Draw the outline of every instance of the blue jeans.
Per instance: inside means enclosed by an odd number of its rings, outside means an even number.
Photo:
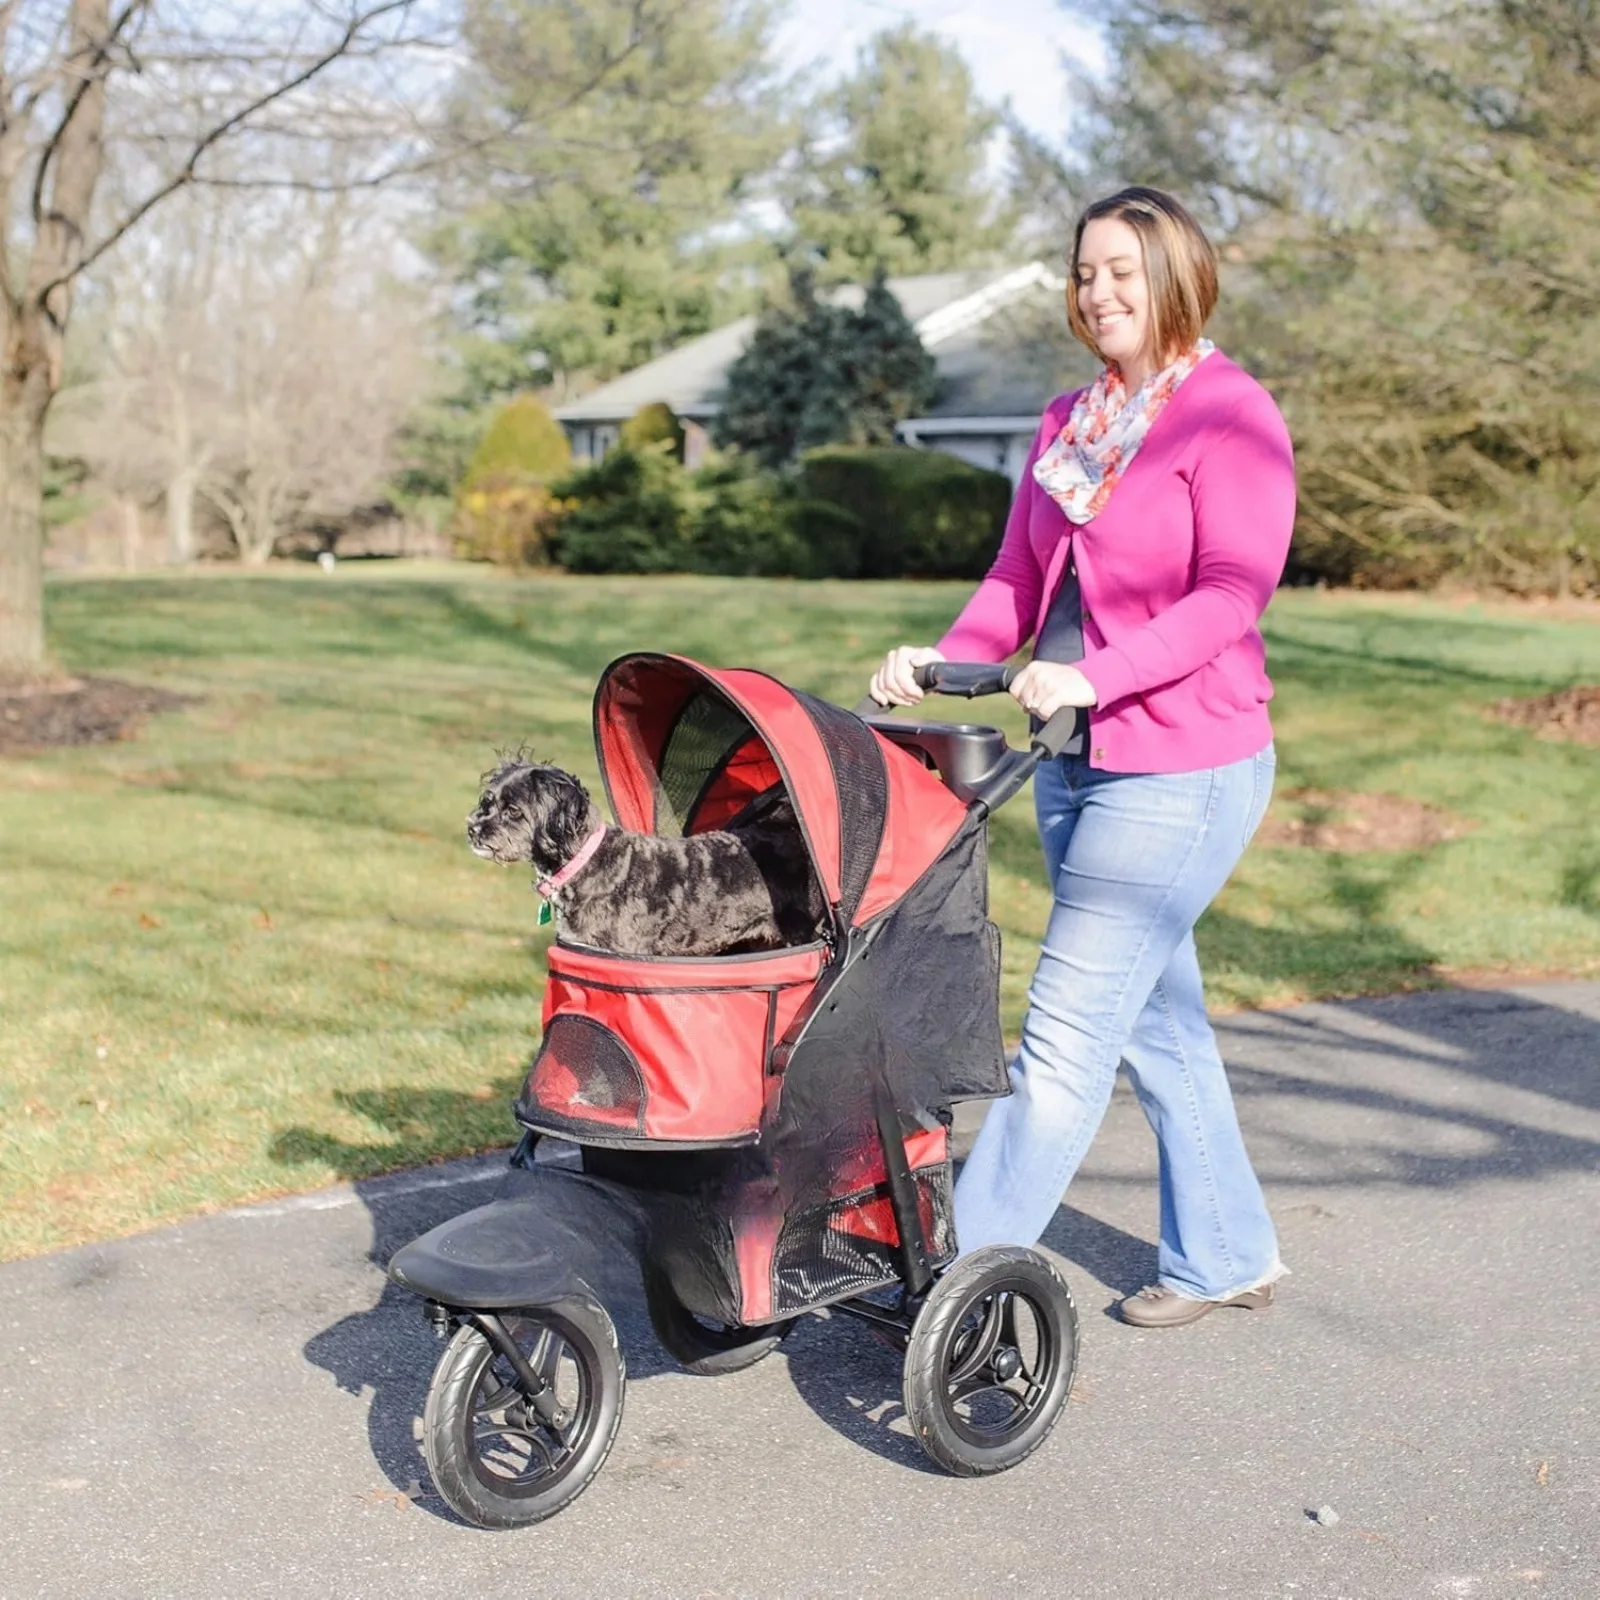
[[[1033,1243],[1043,1234],[1105,1115],[1120,1060],[1124,1061],[1159,1148],[1160,1222],[1158,1282],[1191,1298],[1221,1299],[1281,1276],[1275,1232],[1243,1142],[1224,1068],[1206,1013],[1192,927],[1222,887],[1262,818],[1272,787],[1276,756],[1270,746],[1258,755],[1223,767],[1181,774],[1129,775],[1093,770],[1082,757],[1063,757],[1041,768],[1034,779],[1037,819],[1055,900],[1029,995],[1019,1054],[1009,1070],[1014,1094],[992,1104],[955,1191],[957,1238],[963,1252],[991,1243]]]

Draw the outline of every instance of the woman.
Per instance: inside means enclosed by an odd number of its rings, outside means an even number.
[[[1205,1006],[1192,929],[1241,856],[1267,805],[1275,766],[1259,620],[1282,572],[1295,511],[1291,442],[1275,403],[1261,386],[1199,336],[1217,298],[1216,254],[1186,209],[1164,192],[1136,186],[1089,206],[1076,226],[1066,310],[1073,332],[1105,365],[1092,385],[1051,402],[1039,428],[996,562],[937,648],[897,647],[883,659],[869,690],[881,705],[920,701],[913,669],[932,660],[1003,661],[1032,636],[1034,654],[1009,691],[1037,719],[1078,707],[1079,738],[1034,778],[1037,815],[1054,901],[1011,1074],[1014,1095],[992,1105],[955,1193],[961,1248],[1038,1240],[1099,1127],[1123,1059],[1160,1148],[1160,1238],[1157,1281],[1119,1304],[1123,1320],[1145,1327],[1180,1327],[1223,1305],[1255,1309],[1271,1304],[1281,1267],[1273,1226],[1247,1153]]]

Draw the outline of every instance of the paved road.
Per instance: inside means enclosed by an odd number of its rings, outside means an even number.
[[[636,1310],[620,1315],[631,1374],[623,1434],[590,1492],[554,1522],[518,1533],[486,1534],[456,1524],[431,1492],[413,1433],[436,1347],[413,1302],[386,1287],[378,1265],[396,1245],[482,1195],[497,1163],[463,1163],[229,1214],[0,1269],[0,1449],[0,1594],[7,1596],[366,1596],[527,1593],[548,1596],[814,1596],[1321,1597],[1600,1597],[1600,983],[1315,1006],[1224,1020],[1223,1041],[1294,1274],[1270,1314],[1219,1313],[1179,1333],[1132,1331],[1105,1314],[1153,1268],[1154,1152],[1135,1105],[1123,1091],[1047,1242],[1061,1254],[1084,1316],[1080,1390],[1052,1441],[1028,1465],[994,1480],[961,1483],[933,1472],[903,1428],[896,1358],[853,1324],[810,1318],[775,1358],[735,1378],[693,1379],[669,1367]],[[1341,1520],[1323,1528],[1306,1514],[1326,1504]]]

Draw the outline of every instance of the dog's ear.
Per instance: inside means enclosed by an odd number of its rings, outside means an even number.
[[[542,773],[546,804],[542,830],[550,843],[558,849],[564,858],[577,850],[591,828],[595,809],[588,791],[577,778],[559,768],[544,767]]]

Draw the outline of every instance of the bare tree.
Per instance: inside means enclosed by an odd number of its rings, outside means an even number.
[[[146,232],[137,268],[97,306],[96,324],[105,326],[92,380],[64,390],[51,423],[51,448],[83,458],[112,493],[166,501],[172,559],[183,561],[193,553],[192,508],[197,495],[217,508],[246,562],[266,561],[281,535],[305,517],[337,518],[372,499],[401,421],[422,395],[427,374],[426,308],[419,294],[381,271],[395,245],[392,208],[360,204],[346,191],[329,195],[217,196],[175,208]]]
[[[63,345],[79,279],[171,196],[200,184],[325,186],[307,175],[306,152],[332,140],[365,145],[372,153],[350,185],[369,186],[435,158],[406,121],[405,63],[446,37],[424,0],[308,0],[292,8],[264,7],[247,0],[0,0],[0,350],[0,679],[36,677],[44,668],[41,495],[45,420],[61,383]],[[95,204],[111,147],[136,148],[144,187],[112,206]],[[250,162],[222,169],[249,142]],[[395,114],[384,127],[378,109]]]
[[[264,563],[281,535],[305,515],[337,516],[362,504],[390,464],[390,450],[400,423],[423,394],[426,378],[421,311],[396,289],[386,291],[350,260],[351,242],[334,219],[325,218],[316,246],[297,272],[264,282],[261,274],[241,273],[235,278],[210,383],[219,403],[196,435],[205,452],[199,490],[221,513],[245,562]]]

